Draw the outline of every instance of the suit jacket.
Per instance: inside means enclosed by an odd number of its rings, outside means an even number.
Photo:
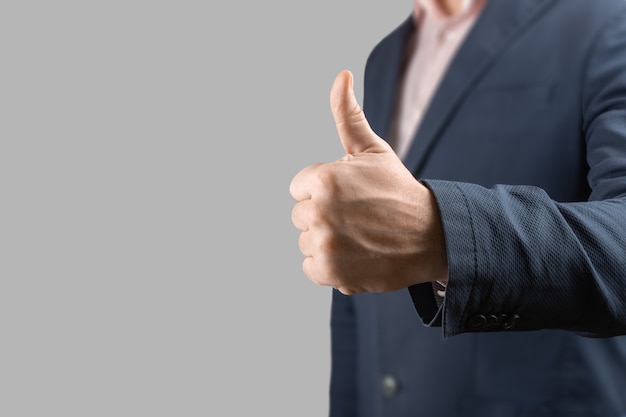
[[[407,167],[433,191],[441,212],[449,261],[449,281],[443,306],[437,309],[430,283],[391,293],[345,296],[333,290],[331,318],[332,363],[330,393],[331,417],[478,416],[568,416],[626,416],[626,339],[620,335],[626,334],[626,1],[617,0],[490,0],[445,74],[404,161]],[[364,110],[373,129],[384,138],[389,130],[395,98],[402,72],[404,47],[415,26],[410,17],[372,49],[365,68]]]

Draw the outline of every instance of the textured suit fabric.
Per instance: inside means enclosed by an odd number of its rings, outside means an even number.
[[[626,337],[626,286],[626,3],[622,0],[490,0],[451,64],[425,116],[403,163],[433,191],[441,210],[449,261],[449,280],[444,306],[437,307],[430,283],[391,293],[345,296],[333,290],[331,314],[332,371],[330,385],[330,417],[479,416],[604,416],[626,416]],[[373,48],[365,67],[364,110],[373,129],[384,138],[388,134],[397,86],[402,74],[404,44],[415,27],[409,18]]]

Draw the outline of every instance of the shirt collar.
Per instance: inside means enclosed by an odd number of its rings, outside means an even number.
[[[438,5],[438,0],[414,0],[414,18],[416,22],[419,22],[423,15],[427,14],[440,21],[451,20],[455,20],[459,19],[473,11],[474,9],[483,5],[486,0],[463,0],[461,10],[459,14],[455,16],[447,16],[443,13],[439,4]]]

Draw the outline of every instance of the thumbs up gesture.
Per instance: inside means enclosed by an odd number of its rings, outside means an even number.
[[[430,190],[414,178],[387,143],[372,130],[354,95],[352,74],[348,71],[341,71],[336,78],[331,89],[330,102],[339,137],[346,153],[342,158],[334,162],[309,166],[297,173],[290,184],[290,192],[296,202],[292,212],[292,222],[301,232],[298,242],[304,256],[303,271],[310,280],[319,285],[330,286],[348,295],[360,292],[375,292],[394,291],[419,283],[447,279],[447,261],[442,226],[435,200]]]

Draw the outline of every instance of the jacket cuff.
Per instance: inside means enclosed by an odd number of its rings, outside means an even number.
[[[466,313],[465,309],[468,304],[472,287],[475,281],[478,267],[476,256],[476,239],[472,217],[466,197],[459,186],[453,182],[437,180],[422,180],[423,184],[433,192],[439,209],[442,221],[448,261],[448,280],[445,299],[441,308],[437,309],[430,282],[423,287],[417,286],[409,289],[415,307],[424,324],[430,326],[442,325],[444,339],[464,332]],[[427,298],[430,290],[430,299]]]

